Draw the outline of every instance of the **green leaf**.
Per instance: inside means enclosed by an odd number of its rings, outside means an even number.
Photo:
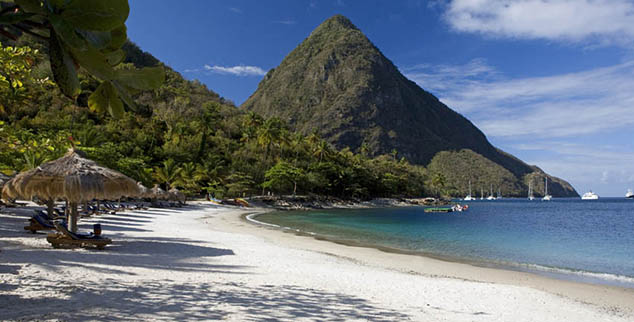
[[[20,6],[20,8],[26,12],[31,13],[41,14],[46,13],[46,10],[40,0],[15,0],[15,3]]]
[[[64,95],[74,100],[81,92],[80,86],[75,65],[73,60],[59,39],[55,31],[51,30],[49,44],[50,49],[49,50],[51,69],[56,83]]]
[[[78,30],[78,33],[82,35],[85,40],[93,47],[100,50],[108,46],[112,40],[111,36],[111,32],[97,31]]]
[[[71,0],[62,12],[62,16],[67,20],[79,28],[87,30],[109,31],[114,29],[125,23],[129,14],[129,6],[127,0]]]
[[[135,102],[130,96],[130,91],[118,82],[114,80],[113,84],[119,95],[119,96],[125,103],[130,109],[135,111],[139,109],[138,108]]]
[[[58,15],[54,14],[50,14],[50,20],[51,24],[60,38],[69,46],[75,49],[85,49],[87,45],[86,41],[81,37],[77,34],[75,28],[68,22]]]
[[[116,70],[116,79],[122,84],[129,87],[141,90],[148,90],[157,88],[161,86],[165,79],[165,74],[162,67],[146,67],[139,70]]]
[[[110,80],[114,79],[116,74],[109,63],[106,56],[96,49],[91,46],[87,46],[84,50],[72,50],[73,55],[82,67],[95,76],[104,80]]]
[[[127,27],[123,24],[118,27],[112,30],[111,33],[111,41],[109,45],[108,46],[108,50],[114,51],[120,49],[126,41],[127,39]]]
[[[110,81],[104,81],[90,96],[88,99],[88,105],[91,110],[100,112],[107,111],[115,118],[122,118],[124,110],[122,101],[120,100],[114,87]]]
[[[114,51],[105,54],[105,56],[108,62],[111,66],[115,66],[122,62],[125,58],[126,56],[125,52],[121,49]]]

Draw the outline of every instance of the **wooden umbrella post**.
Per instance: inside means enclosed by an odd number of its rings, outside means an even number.
[[[46,201],[48,216],[49,214],[49,218],[54,218],[55,214],[54,213],[54,201],[52,198]]]
[[[69,216],[68,222],[69,226],[69,230],[74,233],[78,232],[77,231],[78,212],[77,207],[78,207],[77,203],[71,201],[70,206],[71,210]]]

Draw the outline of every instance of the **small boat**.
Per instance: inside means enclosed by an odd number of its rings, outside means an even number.
[[[580,198],[583,200],[598,200],[599,198],[599,196],[591,191],[584,193],[582,197]]]
[[[442,213],[457,212],[461,212],[466,211],[469,207],[468,205],[464,205],[456,204],[457,205],[442,207],[436,207],[424,208],[424,212],[427,213]]]
[[[543,198],[541,199],[544,201],[550,201],[552,198],[552,196],[548,194],[548,189],[547,191],[548,185],[547,186],[548,181],[547,176],[545,179],[545,193]]]
[[[424,208],[424,212],[427,213],[444,213],[453,212],[453,211],[452,207],[433,207],[429,208]]]
[[[632,189],[628,189],[626,193],[625,198],[632,199],[634,199],[634,191],[633,193]]]

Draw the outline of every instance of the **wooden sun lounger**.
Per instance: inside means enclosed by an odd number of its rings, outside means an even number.
[[[29,231],[34,234],[39,230],[54,230],[55,228],[53,224],[48,218],[48,216],[38,213],[29,219],[29,225],[24,227],[25,230]]]
[[[54,225],[58,232],[48,234],[47,241],[52,244],[53,248],[68,247],[95,247],[101,250],[105,248],[105,246],[112,243],[111,239],[102,237],[98,237],[84,236],[70,232],[68,229],[59,223],[55,222]]]

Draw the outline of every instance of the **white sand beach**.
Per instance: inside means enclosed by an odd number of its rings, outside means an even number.
[[[29,234],[22,229],[32,212],[29,208],[5,209],[0,215],[0,320],[187,320],[394,321],[634,321],[634,290],[553,280],[530,274],[478,267],[417,256],[382,252],[376,249],[347,246],[258,226],[241,219],[246,210],[208,205],[196,205],[185,208],[154,209],[99,216],[80,220],[80,229],[88,229],[93,222],[102,222],[104,234],[116,242],[102,251],[86,249],[54,249],[46,242],[45,233]]]

